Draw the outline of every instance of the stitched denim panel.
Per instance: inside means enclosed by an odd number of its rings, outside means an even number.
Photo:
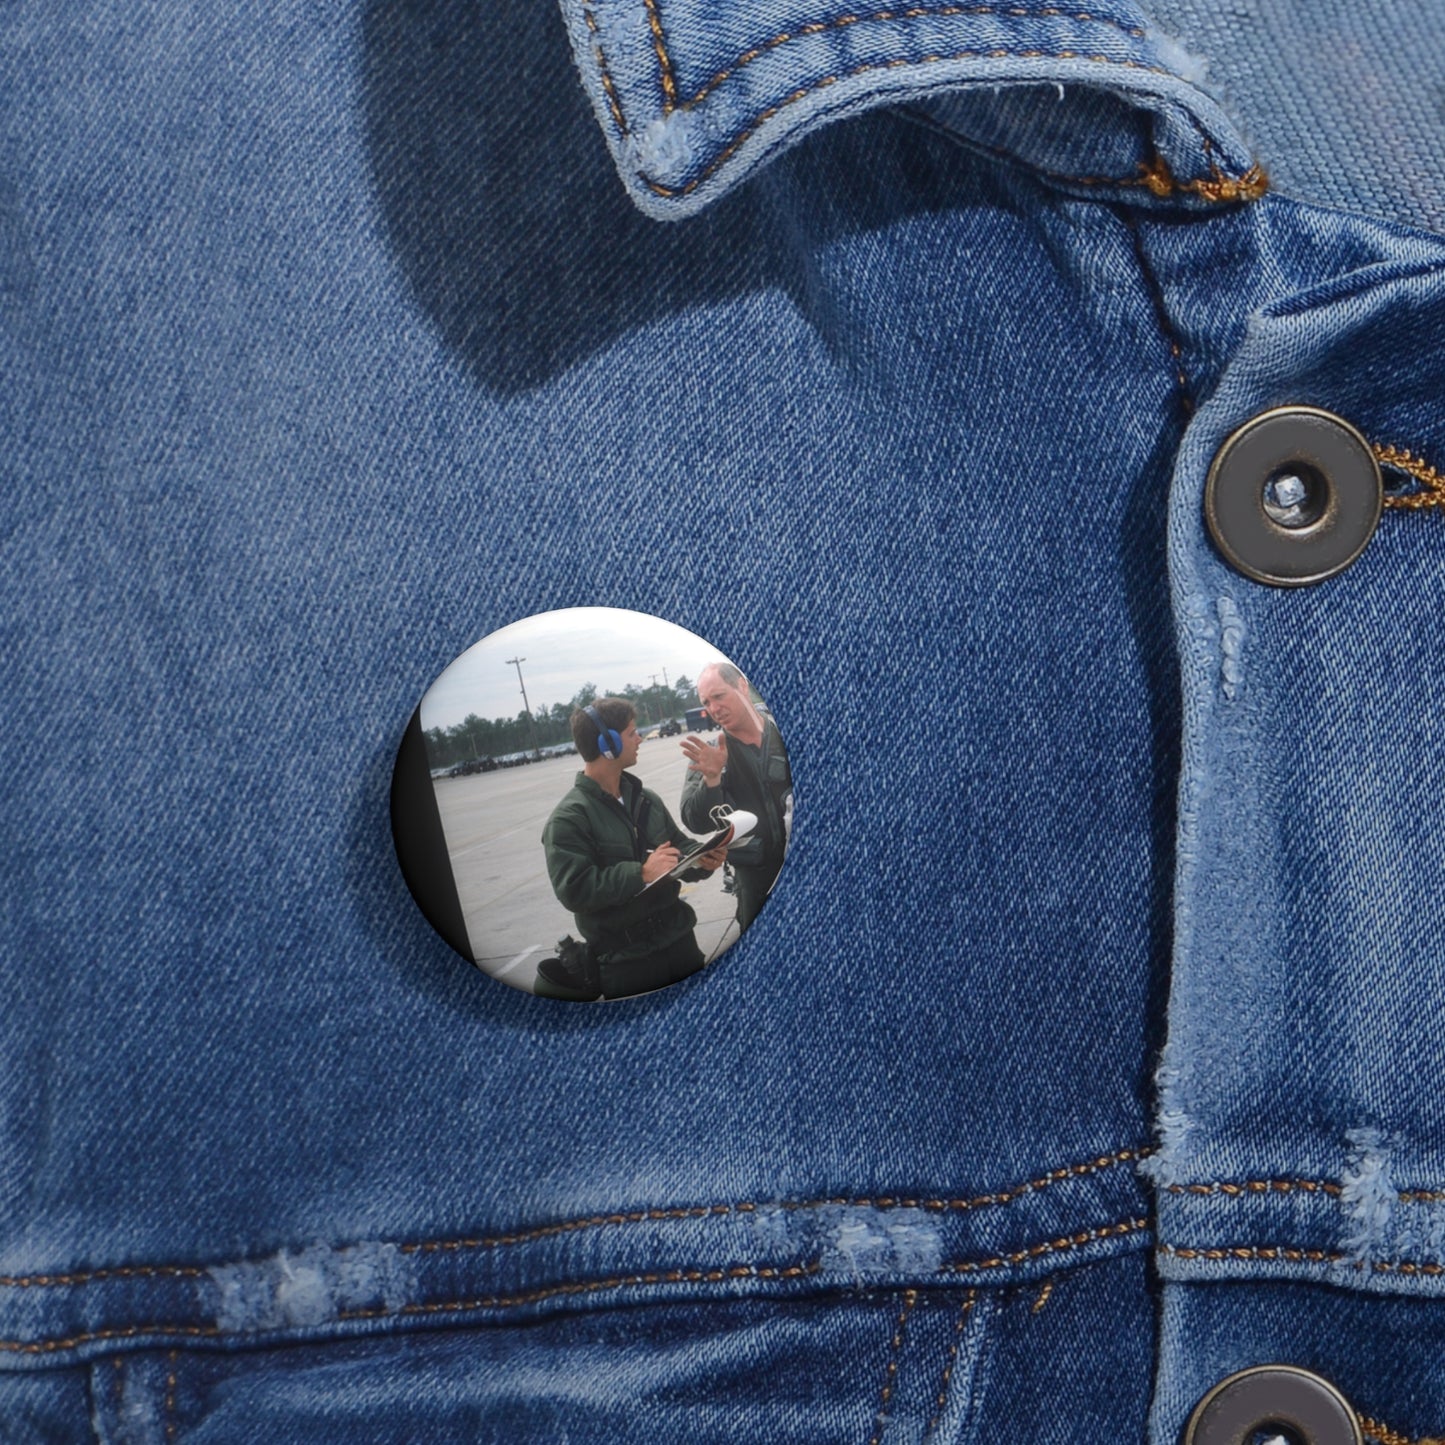
[[[362,1335],[678,1299],[725,1301],[743,1294],[795,1296],[841,1287],[986,1286],[1013,1279],[1036,1279],[1101,1258],[1138,1252],[1149,1244],[1148,1222],[1129,1157],[1075,1165],[985,1196],[767,1202],[615,1212],[489,1235],[294,1247],[270,1256],[198,1265],[132,1266],[0,1279],[6,1313],[5,1365],[20,1368],[76,1357],[95,1358],[160,1342],[203,1348]]]
[[[210,12],[8,9],[3,163],[27,242],[4,373],[18,441],[6,506],[4,771],[13,886],[7,891],[0,1245],[6,1363],[23,1366],[144,1343],[436,1327],[458,1311],[539,1310],[617,1299],[957,1282],[961,1263],[995,1283],[1095,1253],[1147,1248],[1136,1153],[1149,1137],[1150,1034],[1167,968],[1175,682],[1163,579],[1162,513],[1180,410],[1170,357],[1125,224],[910,119],[881,114],[820,135],[688,228],[646,222],[613,184],[553,12],[527,23],[440,1],[349,16],[299,7],[261,25]],[[470,971],[432,933],[398,878],[386,818],[396,740],[430,679],[478,635],[538,609],[623,604],[678,620],[748,665],[801,759],[794,856],[764,919],[719,966],[665,995],[590,1010],[522,996]],[[522,1235],[518,1247],[412,1251],[407,1246]],[[571,101],[528,108],[540,81]],[[1107,815],[1108,850],[1078,847]],[[568,1226],[640,1213],[626,1229]]]
[[[1445,1050],[1438,1000],[1445,992],[1440,891],[1419,883],[1442,866],[1442,764],[1429,739],[1445,688],[1439,652],[1415,620],[1444,579],[1438,537],[1423,514],[1388,506],[1368,550],[1345,574],[1317,586],[1282,590],[1247,581],[1221,561],[1199,523],[1204,473],[1226,434],[1261,409],[1295,401],[1346,416],[1383,457],[1439,456],[1445,442],[1434,342],[1445,325],[1445,250],[1436,239],[1272,201],[1237,217],[1235,245],[1192,252],[1193,237],[1144,224],[1144,234],[1206,397],[1180,450],[1170,521],[1172,580],[1184,671],[1186,721],[1169,1040],[1161,1076],[1161,1153],[1148,1163],[1160,1186],[1160,1268],[1169,1278],[1303,1276],[1366,1290],[1439,1294],[1445,1284],[1445,1104],[1431,1081]],[[1398,466],[1385,468],[1390,491],[1408,494],[1418,483]],[[1234,323],[1221,320],[1220,292],[1248,303]],[[1320,280],[1320,259],[1333,252],[1333,275]],[[1229,355],[1213,378],[1210,357]]]
[[[1153,30],[1141,11],[1123,4],[1112,14],[1081,7],[941,4],[841,8],[835,14],[781,2],[726,11],[684,0],[562,0],[579,68],[629,194],[646,213],[665,219],[690,215],[723,194],[778,152],[820,126],[873,108],[971,88],[1005,104],[1001,114],[986,98],[976,106],[985,138],[1006,129],[1011,147],[1042,168],[1063,174],[1079,173],[1077,134],[1090,130],[1089,108],[1100,92],[1121,98],[1111,149],[1119,153],[1101,177],[1127,190],[1152,171],[1152,193],[1186,205],[1209,204],[1219,185],[1263,186],[1223,110],[1193,83],[1198,66],[1171,38]],[[1008,91],[1022,88],[1035,115],[1068,116],[1048,145],[1038,128],[1008,114]]]
[[[157,1350],[101,1359],[90,1369],[0,1376],[0,1412],[8,1445],[94,1438],[101,1445],[162,1445],[171,1440],[221,1445],[264,1440],[274,1445],[380,1445],[406,1441],[451,1442],[729,1442],[758,1440],[841,1445],[972,1445],[1014,1430],[1043,1445],[1066,1445],[1088,1432],[1119,1441],[1143,1437],[1154,1334],[1153,1304],[1144,1286],[1145,1256],[1138,1254],[1018,1288],[851,1291],[802,1300],[747,1300],[610,1309],[532,1321],[341,1342],[326,1347],[260,1348],[231,1353]]]
[[[1135,1271],[1154,1234],[1139,1178],[1172,964],[1158,1205],[1167,1284],[1289,1271],[1373,1290],[1438,1290],[1438,997],[1437,517],[1391,512],[1355,570],[1309,593],[1267,594],[1226,573],[1203,537],[1198,491],[1218,441],[1261,406],[1294,399],[1337,408],[1381,444],[1440,459],[1437,241],[1276,201],[1123,191],[1040,174],[1070,131],[1049,112],[1037,153],[998,157],[1045,112],[1038,90],[988,113],[874,113],[811,135],[686,227],[652,225],[618,190],[553,12],[502,15],[450,0],[240,16],[211,6],[25,3],[0,18],[4,455],[0,733],[8,873],[0,936],[0,1339],[7,1373],[134,1356],[141,1399],[186,1409],[183,1379],[281,1341],[325,1355],[412,1341],[462,1321],[519,1335],[660,1309],[865,1307],[880,1290],[878,1386],[909,1290],[944,1360],[942,1315],[971,1287],[1044,1289],[1069,1264]],[[763,920],[718,968],[663,996],[591,1011],[522,997],[468,971],[415,913],[392,859],[385,805],[394,746],[424,686],[477,635],[540,609],[601,602],[667,615],[744,661],[786,728],[804,800],[787,877]],[[1115,124],[1139,144],[1206,113],[1171,89],[1179,110],[1084,105],[1091,135],[1060,159],[1125,163]],[[1183,652],[1186,756],[1176,914],[1172,902],[1180,720],[1175,629]],[[1165,574],[1165,510],[1173,480],[1172,595]],[[650,25],[625,83],[644,83]],[[1173,182],[1217,183],[1172,158]]]

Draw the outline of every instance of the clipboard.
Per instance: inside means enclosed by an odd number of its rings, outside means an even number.
[[[731,843],[749,835],[756,826],[757,820],[754,814],[743,810],[735,810],[727,815],[725,825],[717,831],[700,840],[685,853],[673,868],[644,886],[643,892],[668,879],[676,878],[696,865],[699,858],[720,846]]]

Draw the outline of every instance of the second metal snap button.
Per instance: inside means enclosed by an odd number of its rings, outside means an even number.
[[[1319,582],[1344,570],[1360,556],[1378,525],[1384,495],[1380,470],[1368,443],[1353,426],[1329,412],[1306,406],[1286,406],[1260,413],[1233,433],[1216,454],[1205,485],[1205,514],[1211,535],[1227,562],[1253,580],[1276,586],[1301,586]]]
[[[1363,1445],[1361,1430],[1353,1410],[1335,1387],[1310,1371],[1287,1365],[1266,1365],[1243,1370],[1223,1379],[1198,1402],[1185,1429],[1182,1445],[1247,1445],[1266,1430],[1281,1433],[1298,1445]]]

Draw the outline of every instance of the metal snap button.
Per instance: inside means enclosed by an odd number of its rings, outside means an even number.
[[[1215,455],[1205,486],[1205,516],[1213,539],[1229,564],[1251,579],[1275,586],[1301,586],[1319,582],[1344,570],[1358,558],[1375,532],[1382,506],[1383,486],[1379,467],[1366,440],[1348,423],[1327,411],[1307,406],[1286,406],[1260,413],[1234,432]]]
[[[1217,1383],[1197,1404],[1184,1430],[1183,1445],[1245,1445],[1267,1430],[1281,1435],[1293,1445],[1363,1445],[1363,1437],[1356,1415],[1339,1391],[1321,1377],[1298,1367],[1269,1364],[1240,1371]]]

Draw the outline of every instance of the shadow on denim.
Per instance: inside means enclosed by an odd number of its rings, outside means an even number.
[[[627,199],[571,62],[559,18],[552,6],[490,8],[449,0],[374,1],[364,16],[364,105],[377,197],[395,255],[423,309],[481,386],[508,394],[536,388],[617,339],[675,314],[751,292],[782,286],[804,312],[810,305],[806,252],[835,233],[885,227],[913,210],[940,208],[948,192],[913,184],[879,189],[860,173],[866,203],[813,207],[806,242],[769,199],[792,184],[786,161],[745,191],[679,227],[648,220]],[[877,147],[869,153],[868,170],[877,166]]]

